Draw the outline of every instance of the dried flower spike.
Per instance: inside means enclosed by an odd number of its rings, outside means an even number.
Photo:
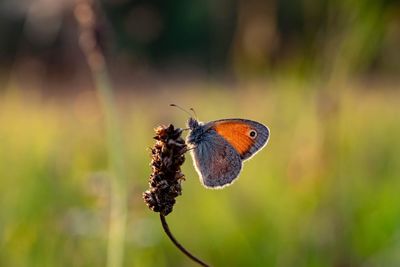
[[[175,129],[173,125],[169,125],[168,127],[160,126],[155,129],[156,135],[153,139],[157,139],[156,143],[152,149],[152,159],[151,163],[152,169],[152,174],[150,175],[149,184],[150,188],[143,195],[144,200],[150,209],[156,212],[159,212],[165,216],[172,212],[176,197],[180,195],[182,190],[181,185],[181,181],[184,180],[184,176],[181,171],[181,166],[185,160],[184,154],[187,150],[185,142],[181,136],[182,131],[179,127]]]
[[[177,248],[192,260],[202,266],[209,266],[192,254],[178,242],[172,234],[167,224],[165,216],[172,212],[176,197],[182,193],[181,181],[185,179],[180,167],[184,163],[185,159],[184,155],[187,151],[187,147],[185,142],[181,136],[183,130],[179,128],[175,129],[173,125],[167,126],[160,126],[155,129],[156,136],[153,138],[157,140],[152,149],[152,158],[151,162],[152,170],[149,181],[150,188],[143,193],[143,198],[148,207],[152,210],[160,213],[160,218],[162,226],[165,232]]]

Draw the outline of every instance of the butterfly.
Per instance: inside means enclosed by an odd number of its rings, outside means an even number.
[[[186,142],[189,145],[195,168],[199,176],[201,182],[205,187],[215,189],[222,188],[231,184],[236,180],[242,170],[243,161],[248,160],[264,147],[265,147],[268,141],[270,134],[269,128],[258,122],[245,119],[225,119],[213,121],[206,123],[199,122],[195,119],[190,117],[187,123],[189,130]]]

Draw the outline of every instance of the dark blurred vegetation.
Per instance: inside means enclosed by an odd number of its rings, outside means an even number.
[[[275,1],[210,1],[154,1],[103,0],[98,6],[98,17],[97,26],[99,41],[106,51],[109,63],[120,73],[138,72],[155,69],[172,73],[181,71],[218,76],[241,77],[245,74],[270,76],[289,70],[305,78],[325,77],[336,71],[348,76],[360,78],[371,77],[397,78],[400,67],[400,3],[394,0],[374,1],[368,0],[358,1],[334,0],[312,1],[308,0],[296,1],[279,0]],[[85,75],[81,62],[81,54],[77,42],[76,24],[71,16],[74,0],[54,1],[38,0],[27,3],[23,1],[3,0],[0,6],[0,59],[3,70],[8,70],[16,64],[24,70],[40,71],[52,78],[70,80]]]
[[[167,218],[176,237],[195,254],[214,266],[302,266],[363,267],[400,266],[400,138],[400,1],[347,0],[205,1],[53,0],[1,0],[0,5],[0,266],[189,266],[189,261],[174,248],[162,231],[158,216],[147,209],[141,198],[150,172],[148,147],[152,146],[153,128],[162,123],[184,128],[186,114],[169,107],[170,103],[195,108],[201,120],[239,117],[257,120],[271,127],[271,138],[267,147],[244,166],[239,181],[224,190],[208,190],[201,187],[189,158],[182,167],[187,179],[183,184],[183,195],[178,198],[174,210]]]

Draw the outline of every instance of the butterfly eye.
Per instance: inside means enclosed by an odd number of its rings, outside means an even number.
[[[248,134],[252,139],[256,138],[257,134],[258,133],[254,130],[250,130]]]

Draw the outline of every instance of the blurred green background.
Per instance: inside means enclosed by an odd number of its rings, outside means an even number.
[[[256,120],[270,126],[271,138],[266,148],[245,165],[238,182],[223,190],[209,190],[201,187],[188,154],[183,170],[186,175],[181,196],[167,219],[176,238],[194,254],[213,266],[333,266],[400,266],[400,49],[400,2],[392,0],[380,1],[311,0],[189,1],[67,0],[61,1],[39,0],[30,1],[2,0],[0,7],[0,266],[196,266],[175,248],[162,230],[158,215],[148,209],[142,199],[142,192],[148,188],[150,153],[154,126],[171,123],[184,128],[187,114],[168,106],[172,103],[195,108],[201,121],[238,117]]]

